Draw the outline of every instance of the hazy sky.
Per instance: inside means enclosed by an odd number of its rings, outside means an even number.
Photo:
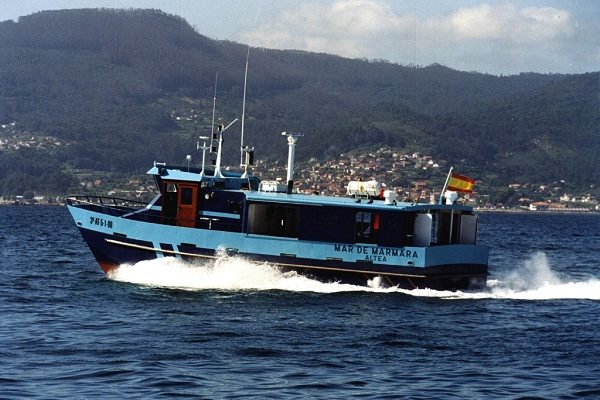
[[[600,70],[600,0],[522,0],[518,1],[436,0],[212,0],[0,0],[0,20],[14,19],[41,10],[51,9],[108,7],[113,8],[157,8],[184,18],[202,34],[215,39],[227,39],[262,47],[285,49],[297,49],[335,54],[353,58],[384,59],[402,64],[426,65],[437,62],[460,70],[505,74],[524,72],[578,73]]]

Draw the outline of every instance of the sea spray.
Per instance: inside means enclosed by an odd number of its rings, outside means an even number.
[[[221,255],[216,259],[207,261],[203,263],[190,263],[171,257],[167,257],[146,261],[142,261],[132,265],[126,264],[117,268],[109,274],[109,278],[118,281],[157,287],[165,287],[189,290],[203,290],[207,289],[228,290],[284,290],[288,291],[329,293],[349,291],[394,291],[395,287],[387,289],[381,287],[379,281],[375,281],[371,287],[366,287],[336,283],[325,283],[308,278],[293,271],[285,272],[270,264],[251,262],[240,257]]]
[[[600,281],[596,279],[578,282],[562,281],[553,271],[545,253],[539,251],[532,254],[528,259],[524,260],[523,265],[496,281],[492,281],[488,284],[494,297],[530,300],[569,299],[585,299],[600,300]]]
[[[548,286],[553,286],[561,284],[560,280],[551,269],[546,254],[538,251],[531,255],[528,259],[524,261],[522,267],[512,271],[502,280],[505,286],[516,291],[522,291],[533,290]]]
[[[536,251],[513,270],[498,279],[489,279],[485,290],[476,292],[448,291],[438,291],[426,289],[418,289],[404,292],[414,296],[431,297],[451,299],[510,299],[533,300],[570,299],[581,299],[600,300],[600,279],[590,279],[586,281],[574,282],[563,282],[553,271],[545,253]]]
[[[489,279],[487,289],[475,292],[449,291],[440,291],[429,289],[406,290],[395,287],[385,287],[383,278],[377,276],[368,281],[367,286],[360,286],[336,283],[324,283],[301,275],[293,271],[284,272],[275,266],[265,263],[252,262],[240,257],[222,254],[216,259],[193,263],[187,262],[171,257],[167,257],[121,266],[109,274],[109,278],[118,281],[157,287],[164,287],[188,290],[279,290],[299,292],[333,293],[359,291],[385,293],[401,293],[416,297],[451,299],[513,299],[534,300],[557,299],[585,299],[600,300],[600,280],[595,279],[579,282],[562,282],[552,270],[545,253],[535,252],[514,270],[498,279]]]

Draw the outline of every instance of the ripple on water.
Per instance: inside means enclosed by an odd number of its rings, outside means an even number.
[[[217,286],[184,290],[111,281],[102,274],[64,209],[26,209],[2,209],[0,240],[3,279],[0,285],[0,394],[8,398],[141,398],[180,396],[207,398],[271,397],[284,398],[520,398],[600,398],[598,355],[600,344],[600,301],[593,299],[600,277],[598,219],[481,215],[481,243],[491,244],[492,275],[497,284],[486,291],[452,294],[429,291],[379,291],[327,285],[288,288],[284,287],[240,289]],[[540,282],[530,278],[520,289],[501,280],[513,271],[521,278],[528,267],[534,278],[544,276],[559,279],[543,294]],[[278,277],[272,270],[261,269],[257,279]],[[545,248],[543,258],[533,256]],[[150,272],[141,268],[139,278]]]

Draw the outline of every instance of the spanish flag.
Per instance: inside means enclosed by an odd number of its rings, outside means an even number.
[[[473,179],[465,176],[454,173],[452,173],[447,187],[448,190],[453,191],[467,193],[472,193],[475,182]]]

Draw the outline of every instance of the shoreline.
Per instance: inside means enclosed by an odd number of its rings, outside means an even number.
[[[592,210],[571,210],[567,209],[563,210],[530,210],[508,209],[478,209],[474,208],[473,211],[476,213],[495,213],[518,214],[581,214],[600,215],[600,211]]]
[[[535,215],[564,214],[593,215],[600,215],[600,211],[593,210],[579,209],[551,210],[534,210],[536,211],[520,209],[500,209],[478,208],[473,208],[473,212],[482,214],[487,213],[512,214],[530,214]],[[21,207],[25,206],[46,207],[66,207],[66,201],[63,203],[0,203],[0,207]]]

